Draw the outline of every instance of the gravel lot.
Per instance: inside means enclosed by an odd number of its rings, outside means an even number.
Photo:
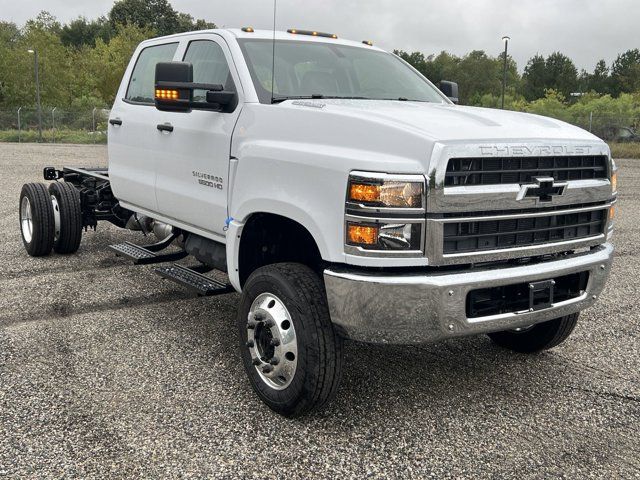
[[[22,247],[18,226],[18,195],[23,182],[40,181],[44,165],[106,165],[105,146],[47,146],[0,144],[0,223],[5,239],[0,244],[0,476],[31,478],[79,476],[96,478],[205,476],[229,478],[363,478],[449,478],[640,478],[640,364],[638,299],[640,263],[637,226],[640,219],[640,161],[621,160],[620,191],[616,236],[617,256],[611,281],[598,304],[584,313],[574,335],[556,350],[535,356],[513,354],[495,347],[485,336],[418,347],[382,347],[353,343],[346,345],[345,376],[336,401],[324,412],[293,421],[278,417],[256,399],[246,379],[236,349],[234,317],[238,296],[234,294],[207,299],[197,298],[153,274],[148,266],[135,267],[112,254],[107,245],[139,237],[106,225],[85,235],[78,255],[31,259]]]

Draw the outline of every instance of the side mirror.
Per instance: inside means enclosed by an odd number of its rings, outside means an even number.
[[[439,85],[439,88],[453,103],[458,104],[459,99],[458,92],[458,84],[454,82],[442,80]]]
[[[219,111],[233,111],[237,103],[236,93],[224,91],[224,86],[217,84],[193,83],[193,67],[191,63],[185,62],[160,62],[156,64],[155,79],[155,105],[158,110],[167,111],[181,111],[185,112],[196,109]],[[194,90],[206,90],[206,102],[196,102],[193,98]]]

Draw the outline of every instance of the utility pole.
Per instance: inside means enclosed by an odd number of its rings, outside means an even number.
[[[501,108],[504,109],[505,101],[506,80],[507,78],[507,63],[508,43],[511,37],[505,36],[502,39],[504,43],[504,67],[503,72],[502,93]]]
[[[22,107],[19,107],[17,111],[18,129],[18,135],[19,143],[21,143],[21,111]]]
[[[34,54],[34,68],[35,72],[36,94],[37,109],[38,123],[38,134],[39,142],[42,143],[42,113],[40,93],[39,70],[38,54],[36,49],[29,49],[28,52]]]

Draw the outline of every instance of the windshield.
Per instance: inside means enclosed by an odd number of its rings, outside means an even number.
[[[377,50],[319,42],[277,40],[275,47],[275,70],[273,96],[277,102],[290,98],[354,98],[388,100],[403,100],[441,103],[446,101],[443,97],[433,86],[394,55]],[[272,63],[272,41],[261,39],[240,39],[239,42],[247,63],[261,103],[271,103]]]

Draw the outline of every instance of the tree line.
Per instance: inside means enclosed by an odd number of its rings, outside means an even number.
[[[82,109],[90,107],[111,105],[125,69],[135,48],[141,41],[152,37],[188,31],[216,28],[214,23],[175,10],[167,0],[120,0],[115,2],[108,15],[92,20],[81,17],[62,25],[53,15],[44,11],[21,27],[11,22],[0,21],[0,109],[14,108],[20,106],[31,106],[35,104],[34,56],[28,50],[38,51],[42,104],[46,106],[63,106],[68,109]]]
[[[630,94],[640,92],[640,49],[634,48],[621,54],[608,66],[604,59],[599,61],[591,74],[583,69],[579,72],[572,60],[561,52],[555,52],[545,57],[536,53],[528,62],[522,75],[519,74],[516,63],[511,57],[507,56],[507,87],[506,92],[510,102],[521,100],[530,102],[543,98],[550,90],[559,93],[566,99],[576,98],[588,93],[616,97],[626,93]],[[502,82],[504,67],[504,53],[492,57],[483,51],[473,51],[461,58],[447,52],[426,56],[420,52],[409,53],[401,50],[395,52],[436,84],[443,79],[457,81],[460,87],[461,103],[472,105],[483,105],[501,96]]]
[[[51,14],[44,11],[21,27],[11,22],[0,22],[0,110],[33,105],[35,87],[33,71],[33,56],[27,50],[38,50],[43,106],[63,106],[69,109],[111,105],[132,52],[139,42],[149,37],[202,29],[215,28],[215,24],[175,10],[168,0],[117,0],[106,16],[95,19],[78,18],[63,25]],[[571,59],[558,51],[545,57],[537,54],[530,59],[521,75],[513,58],[507,57],[507,82],[506,107],[518,110],[534,110],[541,105],[568,106],[575,102],[605,97],[613,102],[628,94],[636,110],[640,110],[640,50],[635,48],[622,53],[609,65],[603,60],[599,61],[593,72],[579,71]],[[473,51],[461,57],[445,52],[434,55],[399,50],[395,52],[436,84],[441,80],[455,80],[460,86],[460,99],[462,104],[498,107],[501,93],[504,56],[500,54],[493,56],[483,51]]]

